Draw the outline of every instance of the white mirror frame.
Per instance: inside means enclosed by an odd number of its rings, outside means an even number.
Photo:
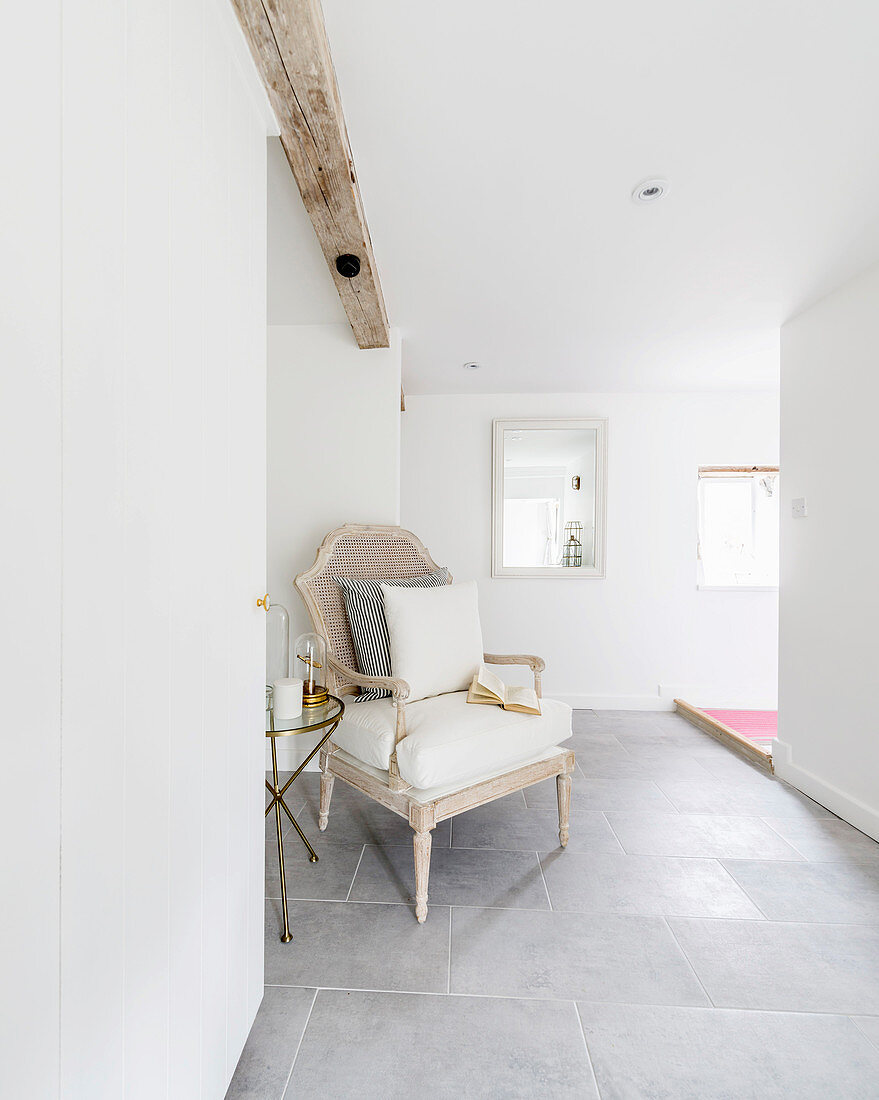
[[[494,419],[493,425],[492,530],[492,577],[506,577],[592,579],[605,577],[606,539],[607,437],[607,418],[576,419],[557,418],[553,419]],[[511,430],[560,430],[596,430],[594,566],[574,568],[559,566],[533,567],[503,566],[504,465],[504,432]]]

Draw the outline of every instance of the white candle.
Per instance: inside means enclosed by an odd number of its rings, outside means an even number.
[[[303,680],[295,678],[283,678],[273,682],[273,711],[275,718],[284,720],[299,717],[302,712]]]

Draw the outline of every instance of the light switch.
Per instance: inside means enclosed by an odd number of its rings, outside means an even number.
[[[807,517],[807,503],[806,498],[796,498],[792,500],[792,518],[803,518]]]

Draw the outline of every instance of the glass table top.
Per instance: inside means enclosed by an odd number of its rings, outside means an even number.
[[[265,723],[266,736],[286,736],[318,730],[339,720],[344,712],[344,703],[335,696],[330,695],[326,703],[316,707],[304,708],[300,717],[281,719],[274,716],[270,708],[266,708]]]

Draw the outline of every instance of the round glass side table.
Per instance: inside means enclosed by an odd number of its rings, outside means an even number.
[[[289,928],[281,811],[284,811],[310,854],[310,862],[318,862],[318,857],[284,800],[284,795],[307,765],[333,733],[341,720],[345,707],[343,702],[331,694],[325,704],[304,709],[300,716],[292,719],[276,719],[271,705],[267,706],[265,736],[270,739],[272,763],[272,784],[266,779],[266,787],[272,797],[265,811],[266,818],[274,808],[276,821],[284,926],[281,942],[288,943],[292,938]],[[322,735],[302,764],[296,769],[282,787],[279,782],[277,761],[276,738],[321,731]]]

